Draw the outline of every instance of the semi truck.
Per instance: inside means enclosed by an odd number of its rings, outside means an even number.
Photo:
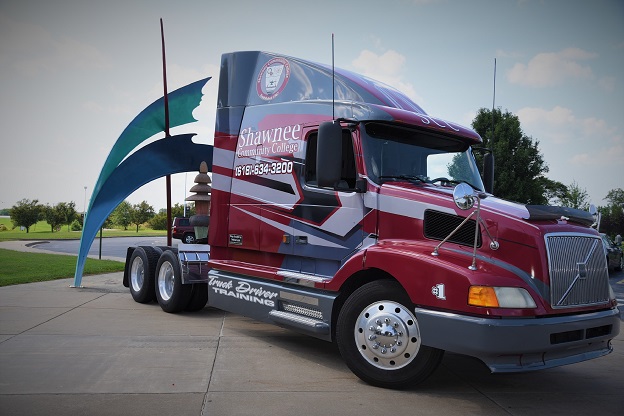
[[[431,116],[401,92],[363,76],[326,65],[270,52],[251,51],[222,54],[213,147],[205,160],[213,177],[208,244],[128,247],[123,283],[137,302],[157,301],[165,312],[195,311],[209,306],[336,343],[347,366],[360,379],[375,386],[400,389],[424,381],[438,366],[445,351],[479,358],[494,374],[545,369],[592,359],[611,353],[620,325],[617,302],[609,284],[600,235],[592,228],[593,218],[588,212],[564,207],[525,205],[492,196],[493,167],[489,163],[481,177],[473,153],[484,141],[474,130]]]

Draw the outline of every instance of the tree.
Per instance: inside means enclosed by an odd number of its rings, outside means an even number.
[[[32,225],[36,224],[39,218],[42,208],[36,199],[31,201],[27,199],[22,199],[10,209],[10,217],[14,227],[20,226],[25,228],[27,233]]]
[[[590,205],[588,200],[589,198],[588,194],[585,189],[580,187],[574,180],[571,185],[567,189],[567,191],[559,201],[561,205],[573,208],[584,210],[588,210]]]
[[[568,187],[562,183],[557,181],[552,180],[544,177],[543,185],[545,190],[545,196],[548,201],[548,205],[563,205],[562,201],[564,200],[568,193]]]
[[[75,208],[75,202],[69,203],[59,203],[54,206],[46,205],[42,210],[43,217],[51,227],[52,232],[59,229],[61,225],[67,225],[69,230],[69,225],[76,219],[77,215]]]
[[[62,224],[67,225],[69,231],[70,224],[79,216],[75,208],[75,202],[71,201],[73,202],[67,203],[59,203],[56,207],[63,219]]]
[[[609,191],[605,199],[605,200],[609,201],[609,205],[605,207],[598,207],[602,217],[600,225],[600,231],[605,233],[613,237],[619,234],[624,234],[624,190],[618,188]]]
[[[136,224],[136,232],[138,233],[140,225],[146,222],[152,218],[155,214],[154,208],[147,203],[147,201],[142,201],[142,202],[133,206],[132,223]]]
[[[43,217],[50,226],[52,232],[57,231],[64,222],[64,217],[62,212],[58,209],[58,205],[52,206],[48,204],[42,208],[41,214],[42,212]]]
[[[127,230],[129,225],[132,223],[132,216],[133,208],[131,204],[127,201],[123,201],[118,205],[112,213],[111,216],[113,223],[123,227],[124,230]]]
[[[609,191],[607,195],[604,199],[608,201],[609,201],[609,205],[612,206],[616,205],[617,206],[624,207],[624,190],[620,188],[616,188],[618,189],[613,189]]]
[[[162,209],[161,211],[153,216],[148,222],[149,227],[153,229],[154,230],[167,230],[167,217],[166,212],[162,212]]]
[[[478,112],[471,126],[480,134],[484,141],[483,146],[492,149],[496,158],[496,167],[494,185],[494,194],[502,198],[528,204],[546,204],[553,191],[547,192],[546,187],[555,184],[544,176],[549,170],[539,149],[539,141],[535,141],[523,133],[517,116],[507,111],[503,114],[499,108],[492,111],[482,108]],[[478,152],[476,158],[482,171],[482,157]],[[492,115],[494,115],[494,135],[492,135]]]

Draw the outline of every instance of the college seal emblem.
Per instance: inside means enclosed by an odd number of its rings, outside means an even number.
[[[264,65],[260,71],[257,78],[257,92],[259,97],[264,100],[271,100],[278,96],[285,87],[290,77],[290,66],[288,61],[283,58],[273,58]]]

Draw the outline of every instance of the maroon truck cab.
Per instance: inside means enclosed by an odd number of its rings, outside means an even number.
[[[619,332],[619,312],[609,284],[600,236],[591,226],[593,219],[589,213],[564,207],[528,206],[501,200],[486,191],[471,149],[483,142],[475,131],[431,116],[398,91],[356,74],[289,57],[261,52],[226,53],[222,58],[212,166],[212,203],[208,245],[179,244],[170,280],[182,287],[188,285],[207,304],[337,343],[346,364],[357,376],[374,385],[394,388],[422,381],[434,371],[446,351],[470,355],[483,361],[494,373],[543,369],[599,357],[612,351],[611,341]],[[158,293],[159,270],[157,266],[154,286]],[[184,293],[181,309],[192,295]]]

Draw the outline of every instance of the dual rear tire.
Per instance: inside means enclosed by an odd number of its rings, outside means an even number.
[[[206,284],[183,284],[180,263],[174,250],[148,246],[140,246],[135,249],[130,258],[130,271],[129,281],[130,291],[134,300],[140,303],[149,303],[155,299],[164,311],[170,313],[177,313],[183,311],[197,311],[203,309],[207,303],[208,293]]]
[[[131,294],[134,300],[139,303],[149,303],[155,300],[156,296],[154,288],[154,276],[159,256],[159,252],[154,247],[148,246],[136,247],[130,258],[129,279],[129,286]]]

